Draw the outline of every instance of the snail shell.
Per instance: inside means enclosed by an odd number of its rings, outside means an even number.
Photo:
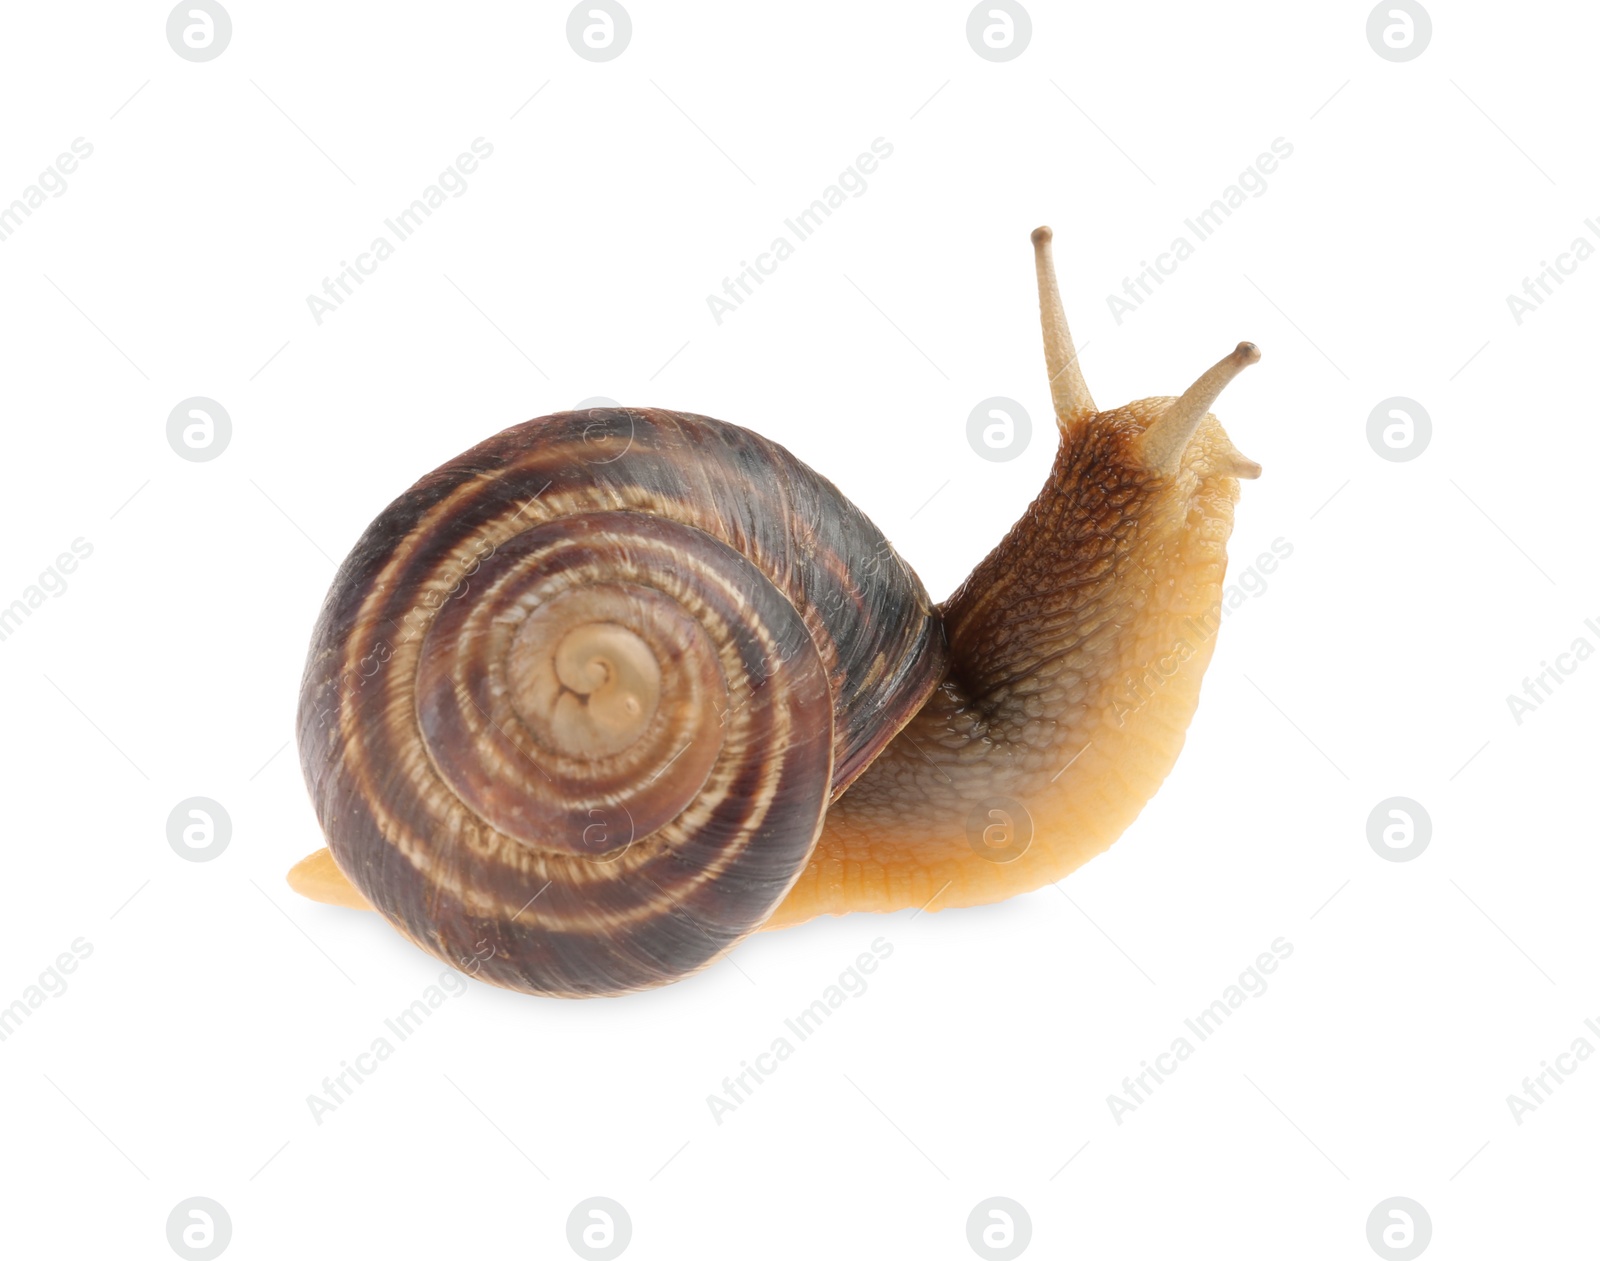
[[[317,624],[300,697],[299,746],[311,795],[337,864],[372,905],[417,944],[450,963],[478,959],[484,977],[509,988],[560,995],[610,994],[659,984],[701,968],[769,917],[805,865],[829,804],[919,709],[945,672],[945,644],[931,600],[881,534],[835,487],[773,442],[708,417],[653,410],[599,410],[550,416],[508,429],[432,472],[378,515],[339,570]]]

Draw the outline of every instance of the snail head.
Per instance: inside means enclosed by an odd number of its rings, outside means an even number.
[[[1064,448],[1091,445],[1119,464],[1122,477],[1140,485],[1150,499],[1186,521],[1197,506],[1207,516],[1206,504],[1225,488],[1230,500],[1238,479],[1258,478],[1261,467],[1238,451],[1209,409],[1226,385],[1245,368],[1259,360],[1261,351],[1251,342],[1243,342],[1203,374],[1179,396],[1143,398],[1116,409],[1101,412],[1090,395],[1064,314],[1054,268],[1051,228],[1042,226],[1032,232],[1039,289],[1042,330],[1053,405]]]

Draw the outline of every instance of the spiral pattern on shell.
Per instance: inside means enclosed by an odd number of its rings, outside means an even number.
[[[451,964],[513,989],[572,996],[626,992],[676,978],[708,964],[766,919],[806,864],[828,805],[919,708],[944,673],[946,652],[937,616],[921,585],[868,520],[832,486],[776,444],[723,421],[666,411],[609,409],[551,416],[510,428],[426,476],[375,519],[338,572],[318,622],[300,695],[299,744],[310,793],[337,863],[372,904],[413,941]]]

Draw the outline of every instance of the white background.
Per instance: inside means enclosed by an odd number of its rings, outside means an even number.
[[[632,4],[632,44],[604,65],[568,47],[565,5],[341,6],[236,2],[231,46],[204,65],[172,52],[163,5],[7,6],[0,62],[0,202],[10,202],[80,135],[95,151],[0,247],[6,483],[0,604],[10,603],[80,536],[94,553],[0,648],[8,819],[0,1003],[10,1003],[78,937],[94,952],[0,1047],[0,1235],[10,1256],[165,1257],[172,1206],[203,1194],[232,1218],[230,1257],[564,1256],[572,1206],[604,1194],[632,1216],[631,1257],[968,1257],[967,1214],[990,1195],[1025,1206],[1037,1256],[1368,1257],[1367,1214],[1391,1195],[1425,1206],[1438,1258],[1590,1253],[1600,1057],[1518,1126],[1505,1099],[1599,1018],[1592,659],[1519,726],[1505,700],[1600,617],[1593,559],[1594,354],[1600,261],[1588,261],[1519,327],[1505,300],[1597,217],[1593,8],[1437,3],[1424,55],[1394,64],[1368,46],[1366,4],[1032,5],[1032,44],[1006,64],[973,53],[965,4]],[[1283,538],[1294,552],[1227,624],[1173,777],[1115,848],[1056,887],[986,909],[824,921],[747,940],[727,961],[677,986],[616,1001],[542,1001],[472,983],[319,1126],[305,1101],[441,971],[373,917],[298,900],[282,873],[321,842],[289,742],[304,648],[335,564],[379,509],[423,472],[505,426],[596,395],[717,415],[784,443],[864,507],[941,599],[1004,532],[1041,484],[1052,452],[1028,230],[1052,223],[1066,306],[1099,404],[1176,392],[1243,337],[1265,353],[1216,408],[1238,446],[1266,469],[1241,495],[1232,571]],[[319,327],[305,300],[480,135],[495,151],[454,198]],[[1295,949],[1259,995],[1119,1125],[1106,1099],[1279,936]],[[1294,155],[1136,314],[1115,322],[1105,300],[1279,136]],[[706,1100],[881,934],[894,953],[831,1021],[719,1126]],[[705,298],[881,135],[893,157],[719,327]],[[1020,400],[1036,424],[1022,457],[993,464],[966,445],[967,412],[993,394]],[[1417,399],[1433,418],[1432,444],[1413,462],[1380,460],[1365,438],[1368,412],[1391,395]],[[234,835],[214,862],[184,862],[166,842],[168,811],[194,794],[225,805]],[[186,463],[166,443],[168,411],[199,394],[228,409],[234,436],[214,462]],[[1368,812],[1394,794],[1426,807],[1434,838],[1417,860],[1384,862],[1367,843]]]

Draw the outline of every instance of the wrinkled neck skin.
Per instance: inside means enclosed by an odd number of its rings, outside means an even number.
[[[1154,477],[1138,463],[1133,441],[1171,401],[1158,397],[1096,416],[1065,433],[1048,483],[1015,526],[942,607],[953,663],[942,687],[829,812],[813,858],[769,927],[852,910],[936,909],[994,901],[1059,879],[1113,842],[1157,789],[1178,756],[1214,644],[1238,481],[1214,470],[1232,448],[1219,424],[1208,414],[1172,477]]]

